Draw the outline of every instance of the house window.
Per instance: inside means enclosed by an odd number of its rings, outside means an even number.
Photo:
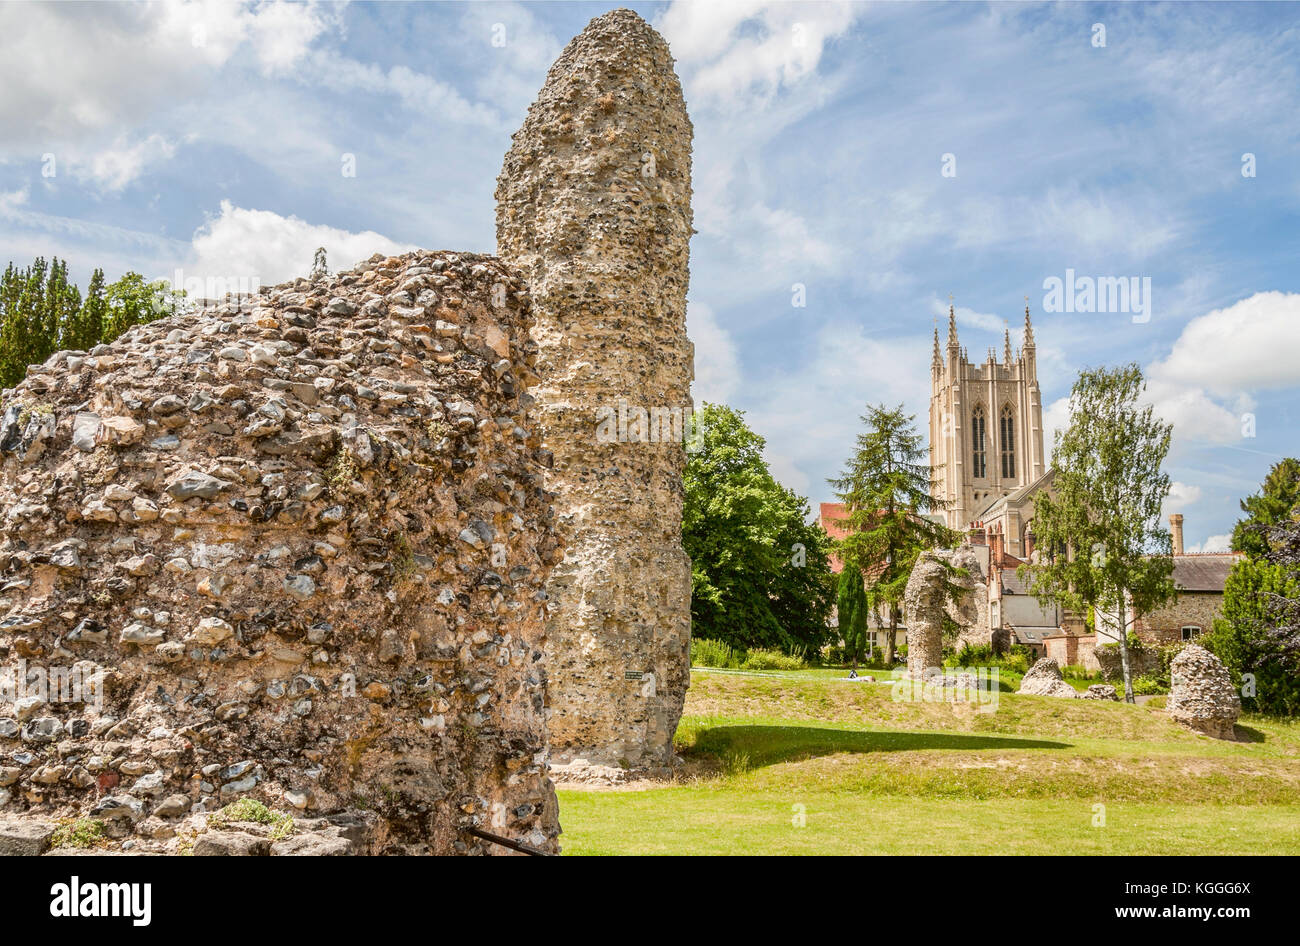
[[[1186,625],[1181,628],[1181,639],[1184,641],[1189,641],[1199,636],[1201,632],[1202,628],[1196,625]]]
[[[973,453],[973,477],[983,479],[986,475],[986,458],[985,445],[986,439],[985,416],[982,407],[976,407],[973,413],[972,421]]]
[[[1000,419],[1001,473],[1003,478],[1014,479],[1016,475],[1015,468],[1015,437],[1012,412],[1009,405],[1003,408]]]

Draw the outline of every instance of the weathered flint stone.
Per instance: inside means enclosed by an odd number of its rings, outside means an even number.
[[[176,853],[189,834],[163,821],[249,798],[305,819],[370,826],[346,843],[199,838],[193,853],[511,854],[467,832],[474,825],[548,853],[558,851],[558,805],[545,769],[545,582],[560,553],[544,471],[547,456],[529,418],[525,388],[536,363],[528,298],[522,278],[490,255],[418,251],[394,257],[375,256],[353,268],[141,325],[73,365],[65,351],[29,371],[0,406],[0,676],[23,680],[23,662],[77,669],[76,680],[102,678],[104,699],[0,702],[0,819],[0,853],[41,853],[46,823],[88,817],[103,821],[109,841],[132,853]],[[439,310],[462,326],[454,339],[434,335]],[[279,430],[266,438],[259,417]],[[457,539],[468,527],[478,546]]]
[[[691,206],[690,166],[692,130],[667,43],[635,13],[621,8],[594,19],[558,58],[506,157],[496,193],[498,253],[524,274],[532,294],[540,382],[529,391],[538,399],[536,418],[555,461],[546,485],[555,493],[569,552],[548,585],[549,737],[552,763],[586,770],[657,767],[672,761],[672,740],[689,682],[690,566],[681,544],[683,448],[681,429],[688,411],[694,354],[685,329]],[[652,410],[668,420],[651,432],[639,413]]]
[[[1168,712],[1175,721],[1193,730],[1214,738],[1235,740],[1235,724],[1240,712],[1240,699],[1227,670],[1219,658],[1198,644],[1188,644],[1170,663],[1171,691],[1167,703]]]

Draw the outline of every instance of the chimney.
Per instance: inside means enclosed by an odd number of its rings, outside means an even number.
[[[1173,555],[1180,556],[1184,554],[1183,533],[1183,515],[1179,514],[1170,514],[1169,519],[1171,530]]]
[[[1025,559],[1029,560],[1033,553],[1035,545],[1035,535],[1031,532],[1026,532],[1024,545],[1025,545],[1024,551]]]

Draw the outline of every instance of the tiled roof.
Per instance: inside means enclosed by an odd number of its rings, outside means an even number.
[[[1195,592],[1222,592],[1229,572],[1233,566],[1242,556],[1237,553],[1209,553],[1203,554],[1177,555],[1173,557],[1174,566],[1173,577],[1176,586],[1180,591]]]

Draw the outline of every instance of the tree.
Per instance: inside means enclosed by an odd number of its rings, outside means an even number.
[[[58,343],[61,349],[87,351],[102,342],[108,308],[104,273],[102,269],[96,269],[92,275],[85,298],[75,316],[65,328]]]
[[[724,405],[705,404],[696,417],[701,425],[700,449],[689,457],[684,476],[683,545],[692,562],[693,591],[692,604],[693,636],[722,641],[739,648],[818,649],[825,643],[833,590],[829,561],[829,539],[817,524],[809,524],[808,502],[776,482],[762,457],[765,441],[746,426],[742,413]]]
[[[1069,428],[1057,434],[1053,453],[1054,495],[1045,490],[1035,497],[1034,528],[1041,554],[1039,563],[1022,565],[1018,571],[1041,601],[1055,600],[1078,613],[1094,607],[1100,631],[1113,615],[1127,699],[1134,703],[1127,639],[1132,614],[1147,613],[1175,598],[1171,538],[1160,522],[1161,507],[1171,483],[1161,467],[1169,449],[1172,427],[1156,418],[1152,406],[1137,406],[1145,385],[1139,366],[1131,364],[1114,369],[1084,369],[1071,389]]]
[[[56,258],[50,263],[38,257],[29,268],[18,270],[11,261],[0,279],[0,387],[11,387],[25,376],[28,366],[42,363],[59,349],[88,350],[101,343],[110,342],[134,325],[173,315],[183,304],[185,292],[170,290],[165,281],[146,282],[138,273],[129,272],[112,285],[105,286],[103,270],[94,270],[84,302],[77,286],[68,280],[67,263]]]
[[[837,589],[837,612],[839,633],[844,643],[845,655],[855,669],[866,648],[868,639],[868,621],[870,609],[861,572],[854,568],[845,567],[840,574]]]
[[[1245,552],[1245,557],[1234,565],[1225,585],[1223,609],[1203,643],[1221,659],[1241,687],[1243,703],[1249,709],[1268,714],[1289,715],[1300,713],[1300,521],[1296,495],[1300,464],[1295,459],[1286,459],[1273,466],[1259,493],[1242,501],[1241,509],[1248,514],[1236,524],[1233,534],[1233,548]]]
[[[184,297],[184,292],[170,290],[166,281],[147,282],[139,273],[129,272],[107,287],[105,294],[106,310],[101,341],[105,343],[113,341],[135,325],[151,322],[175,314]]]
[[[852,570],[865,579],[868,603],[880,623],[881,607],[889,614],[886,660],[892,664],[895,659],[895,641],[903,592],[920,551],[954,545],[956,533],[926,515],[944,510],[946,504],[932,495],[934,470],[928,465],[914,418],[904,414],[902,406],[892,409],[869,405],[861,420],[867,429],[857,437],[855,450],[841,475],[828,481],[844,504],[847,515],[844,525],[848,534],[836,544],[846,571]]]
[[[1300,459],[1286,458],[1274,465],[1262,485],[1261,491],[1242,500],[1239,506],[1248,515],[1237,522],[1232,532],[1232,549],[1254,556],[1261,556],[1269,551],[1268,533],[1271,528],[1287,521],[1300,500]]]

